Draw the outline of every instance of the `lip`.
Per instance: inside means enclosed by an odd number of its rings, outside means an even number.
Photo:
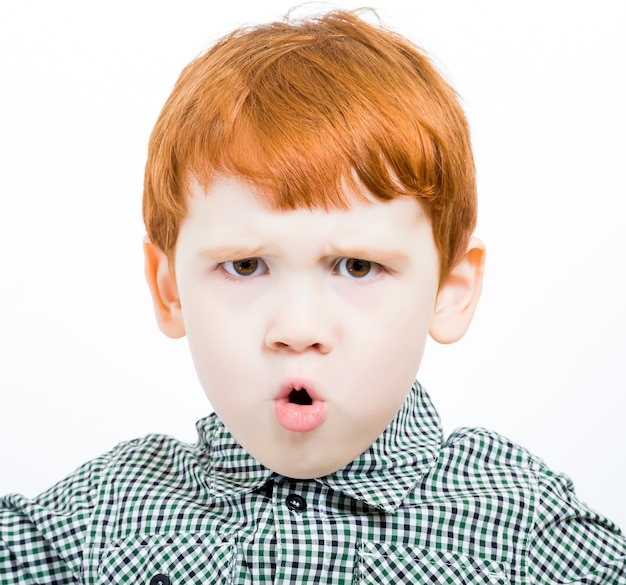
[[[326,417],[326,402],[319,397],[319,395],[311,383],[301,379],[291,379],[282,385],[278,395],[274,401],[274,407],[276,419],[281,426],[287,430],[294,432],[309,432],[319,427],[324,421]],[[300,390],[305,389],[312,400],[312,404],[308,405],[302,405],[289,402],[289,396],[293,389]]]
[[[305,389],[313,401],[321,399],[314,386],[312,383],[302,378],[291,378],[280,386],[280,390],[277,396],[277,400],[288,398],[292,390],[300,390]]]

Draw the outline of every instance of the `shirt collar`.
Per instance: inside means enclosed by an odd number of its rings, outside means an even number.
[[[416,381],[402,407],[386,429],[366,451],[351,463],[330,475],[314,480],[372,506],[388,511],[394,511],[436,462],[443,438],[439,417],[428,395]],[[244,450],[226,428],[217,416],[214,414],[198,422],[199,441],[203,450],[208,450],[211,488],[215,496],[220,497],[249,492],[262,486],[275,475],[271,470],[265,467]]]

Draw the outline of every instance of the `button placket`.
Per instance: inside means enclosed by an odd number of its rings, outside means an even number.
[[[279,583],[287,583],[291,582],[308,583],[304,575],[298,574],[297,580],[294,580],[294,567],[307,561],[302,557],[306,555],[308,535],[310,531],[310,518],[307,513],[302,511],[306,504],[306,498],[308,491],[304,485],[291,481],[275,484],[273,494],[273,505],[275,517],[276,550],[274,556],[276,563],[276,574],[274,582]],[[301,509],[297,510],[293,509],[294,504]]]
[[[276,521],[276,583],[293,583],[317,585],[320,575],[329,575],[329,582],[343,582],[340,577],[345,567],[336,569],[335,565],[354,556],[354,552],[350,553],[344,547],[343,540],[332,520],[328,518],[327,511],[318,503],[329,501],[328,487],[312,482],[289,480],[283,484],[274,486],[274,510]]]

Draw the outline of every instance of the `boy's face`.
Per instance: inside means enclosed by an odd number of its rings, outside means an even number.
[[[187,338],[200,381],[215,411],[242,446],[259,461],[279,474],[296,478],[318,477],[334,472],[360,455],[382,433],[402,404],[416,374],[434,314],[438,288],[438,258],[429,221],[414,198],[397,199],[387,203],[354,201],[349,211],[298,210],[282,212],[268,208],[252,187],[234,178],[218,177],[206,191],[196,184],[190,194],[187,217],[181,227],[175,254],[175,282],[167,286],[168,272],[161,266],[161,288],[170,290],[170,315]]]

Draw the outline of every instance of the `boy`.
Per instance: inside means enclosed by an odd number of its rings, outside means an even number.
[[[306,21],[281,23],[234,32],[185,69],[158,120],[150,142],[144,196],[146,273],[159,325],[168,337],[187,336],[200,381],[217,414],[198,423],[199,441],[194,447],[154,435],[119,446],[31,502],[14,495],[2,500],[0,572],[2,583],[351,583],[626,583],[626,542],[617,528],[576,500],[566,478],[553,474],[536,458],[492,432],[461,429],[444,441],[434,407],[415,378],[428,332],[444,344],[460,339],[469,325],[480,293],[485,248],[472,235],[476,212],[474,172],[466,121],[451,90],[414,46],[392,33],[366,24],[353,14],[339,12]]]

